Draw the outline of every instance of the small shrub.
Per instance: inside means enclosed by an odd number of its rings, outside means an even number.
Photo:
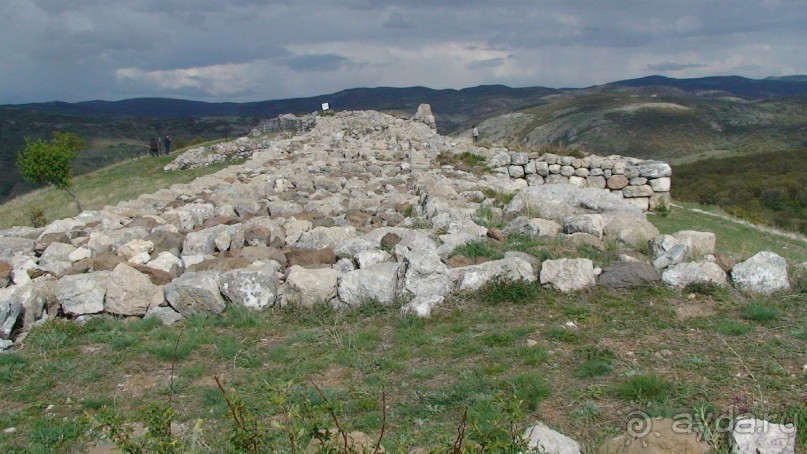
[[[503,228],[506,224],[503,218],[489,206],[485,206],[478,208],[473,219],[475,223],[481,226],[489,228]]]
[[[590,378],[610,373],[613,369],[613,361],[616,357],[609,349],[590,348],[587,348],[577,351],[584,361],[575,371],[574,376],[580,378]]]
[[[42,208],[37,206],[28,208],[26,214],[32,226],[36,228],[45,227],[49,222]]]
[[[665,380],[655,375],[636,375],[617,386],[615,390],[616,396],[624,400],[642,402],[658,402],[666,399],[672,391],[672,386]]]

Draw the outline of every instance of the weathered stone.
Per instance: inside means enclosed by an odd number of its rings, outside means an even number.
[[[255,217],[250,219],[243,224],[244,236],[245,244],[251,246],[264,246],[283,247],[286,243],[285,232],[281,226],[274,219],[267,217]]]
[[[604,177],[599,175],[593,175],[586,178],[586,186],[589,187],[599,189],[604,189],[606,186],[606,181]]]
[[[149,308],[158,306],[164,302],[164,297],[162,288],[153,284],[148,277],[131,267],[122,263],[117,266],[109,275],[107,282],[107,288],[104,308],[106,312],[121,315],[145,315]]]
[[[338,288],[338,295],[342,302],[354,308],[365,302],[372,300],[385,305],[392,304],[399,293],[399,275],[400,263],[378,263],[352,271],[342,276]]]
[[[627,198],[642,197],[650,197],[653,193],[653,189],[648,185],[644,185],[640,186],[628,186],[622,189],[623,196]]]
[[[561,221],[567,217],[576,214],[596,213],[602,215],[609,221],[615,216],[642,217],[643,214],[641,210],[628,205],[620,198],[608,192],[592,188],[580,188],[569,185],[544,185],[542,186],[531,186],[520,190],[504,210],[507,213],[529,212],[536,217]]]
[[[521,258],[511,256],[500,260],[490,261],[481,264],[469,266],[461,268],[453,268],[450,271],[455,287],[458,291],[472,291],[480,288],[489,282],[495,279],[499,279],[505,281],[520,281],[533,282],[536,280],[534,271],[531,264]]]
[[[184,240],[184,236],[178,232],[164,231],[154,231],[146,236],[143,240],[150,241],[153,245],[153,251],[156,255],[162,252],[169,252],[176,256],[180,256]]]
[[[661,277],[657,270],[650,264],[638,262],[616,262],[603,269],[602,273],[599,277],[598,282],[601,285],[614,288],[627,288],[645,285],[651,285],[660,281]]]
[[[568,217],[563,220],[563,231],[568,234],[579,233],[586,233],[597,237],[601,239],[603,235],[603,231],[604,227],[603,222],[604,221],[602,216],[597,214],[577,214]]]
[[[433,309],[443,303],[445,297],[438,295],[434,295],[428,296],[424,295],[415,297],[401,308],[401,314],[413,314],[419,317],[426,318],[430,317]]]
[[[676,245],[656,257],[653,261],[653,266],[657,269],[662,269],[683,262],[689,254],[689,247],[685,244],[676,244]]]
[[[366,268],[381,263],[387,262],[392,260],[392,256],[388,252],[380,250],[375,249],[359,252],[355,257],[358,268]]]
[[[9,339],[20,315],[22,309],[22,305],[20,301],[12,297],[13,293],[11,289],[0,290],[0,339]],[[5,293],[11,294],[6,298]]]
[[[32,254],[35,246],[35,241],[27,238],[9,237],[0,237],[0,260],[8,262],[11,257],[15,255],[26,254]]]
[[[547,260],[543,262],[540,274],[540,280],[541,284],[547,284],[552,286],[565,293],[584,289],[595,285],[594,269],[592,260],[587,259],[561,259],[557,260]]]
[[[219,290],[218,273],[210,271],[187,272],[164,287],[165,298],[171,306],[185,318],[197,315],[216,315],[224,311],[226,307],[226,302]]]
[[[290,267],[288,275],[282,289],[282,305],[294,304],[298,304],[304,307],[311,307],[317,303],[330,303],[337,295],[337,283],[339,275],[337,271],[329,268],[308,269],[296,265]]]
[[[442,296],[446,295],[451,291],[452,281],[449,270],[436,253],[427,251],[415,250],[411,250],[404,255],[404,262],[406,269],[403,291],[409,294],[416,296],[438,295]]]
[[[705,256],[705,255],[714,254],[715,250],[716,238],[715,234],[711,232],[703,232],[697,231],[685,230],[674,233],[672,236],[682,243],[688,245],[690,254],[688,258],[695,259],[699,259]]]
[[[190,265],[183,262],[186,266],[186,272],[194,272],[211,271],[224,272],[246,267],[252,264],[252,260],[236,257],[211,257],[201,260],[203,261]]]
[[[356,237],[356,229],[352,226],[340,226],[336,227],[317,227],[302,234],[298,244],[310,248],[323,248],[328,247],[335,249],[348,240]]]
[[[734,266],[731,272],[731,278],[735,285],[739,290],[760,293],[772,293],[777,291],[786,290],[790,288],[788,277],[787,264],[785,259],[777,254],[767,251],[763,251],[756,254],[747,260]]]
[[[156,258],[146,263],[146,266],[169,273],[175,277],[179,276],[179,272],[183,267],[182,261],[175,255],[169,252],[163,251],[158,254]]]
[[[128,261],[132,259],[135,256],[144,252],[151,253],[154,249],[154,244],[148,240],[136,239],[122,245],[117,248],[117,255],[122,256]]]
[[[672,174],[672,169],[670,165],[664,162],[652,161],[645,161],[637,166],[639,170],[640,177],[653,178],[670,177]]]
[[[658,192],[669,192],[671,188],[671,179],[668,177],[664,177],[662,178],[657,178],[649,180],[649,184],[653,190],[653,191]]]
[[[610,189],[622,189],[628,186],[629,182],[628,178],[623,175],[613,175],[607,179],[607,187]]]
[[[726,286],[726,274],[717,264],[710,262],[686,262],[670,266],[667,270],[662,273],[662,279],[664,283],[672,287],[680,289],[690,284],[699,283],[711,283],[722,286]]]
[[[54,274],[58,274],[68,269],[72,266],[72,262],[69,258],[69,256],[76,248],[71,245],[62,243],[54,242],[47,247],[40,258],[39,263],[42,270],[50,272]]]
[[[792,424],[785,425],[772,423],[768,421],[747,417],[741,417],[734,421],[729,439],[732,449],[732,454],[795,454],[797,439],[797,428]]]
[[[615,241],[633,248],[640,248],[647,244],[648,241],[659,236],[659,232],[657,228],[645,218],[629,217],[614,217],[611,221],[606,224],[603,229],[603,240],[608,241]]]
[[[65,276],[58,280],[55,289],[56,297],[64,313],[73,316],[78,316],[88,314],[101,313],[104,309],[104,298],[107,288],[107,283],[110,271],[97,271],[89,274],[84,274]]]
[[[268,307],[272,307],[277,299],[279,287],[279,281],[277,276],[280,266],[277,262],[270,262],[266,264],[256,264],[246,268],[234,270],[224,273],[220,276],[219,283],[221,293],[230,303],[254,310],[261,310]]]
[[[540,422],[527,428],[521,437],[527,444],[527,451],[548,454],[581,454],[581,450],[579,444],[572,439],[548,427],[544,424]]]
[[[150,308],[145,315],[143,319],[158,318],[164,326],[170,326],[184,319],[182,315],[169,306],[159,306]]]

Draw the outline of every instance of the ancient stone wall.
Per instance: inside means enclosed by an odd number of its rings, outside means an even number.
[[[672,169],[668,163],[612,155],[607,157],[592,155],[581,158],[570,156],[561,156],[550,153],[543,154],[519,152],[513,153],[500,153],[489,159],[489,165],[495,172],[508,175],[512,178],[525,179],[530,186],[546,184],[570,184],[583,188],[587,187],[607,190],[624,198],[625,202],[640,208],[645,211],[654,211],[663,205],[669,207]]]

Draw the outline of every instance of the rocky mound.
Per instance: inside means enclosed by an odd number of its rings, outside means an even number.
[[[248,151],[249,161],[187,183],[72,218],[56,221],[42,229],[16,228],[0,232],[0,337],[7,349],[34,324],[58,316],[83,319],[104,313],[120,316],[158,317],[168,324],[196,314],[217,314],[234,304],[258,310],[291,304],[310,306],[321,302],[348,309],[371,299],[384,304],[404,303],[401,310],[426,316],[451,293],[478,289],[493,279],[535,281],[569,292],[598,284],[617,286],[641,285],[662,278],[672,287],[706,281],[726,284],[726,272],[714,262],[714,234],[689,231],[663,237],[645,218],[644,211],[608,190],[564,184],[531,186],[527,180],[496,171],[472,173],[437,163],[438,155],[478,154],[489,158],[491,169],[500,168],[503,149],[478,148],[469,142],[442,136],[424,122],[402,119],[375,112],[343,112],[330,117],[317,117],[313,128],[293,137],[273,140],[244,137],[224,146]],[[449,259],[455,249],[465,244],[511,234],[558,237],[573,243],[603,247],[606,242],[643,250],[650,240],[653,256],[642,262],[625,253],[625,261],[600,271],[587,259],[539,260],[525,253],[508,252],[503,259],[477,263],[459,263]],[[486,228],[476,215],[481,208],[510,220],[503,231]],[[756,279],[750,267],[743,267],[743,280],[753,287],[771,279]],[[190,152],[176,161],[191,164],[203,159]],[[497,200],[496,194],[516,194],[506,206]],[[783,281],[778,278],[776,289],[786,288],[786,268]]]

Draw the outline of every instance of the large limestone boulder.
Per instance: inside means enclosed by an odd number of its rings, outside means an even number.
[[[8,262],[13,255],[32,254],[36,243],[34,240],[26,238],[10,237],[0,237],[0,260]]]
[[[149,277],[126,264],[120,263],[109,275],[107,285],[105,311],[114,314],[131,316],[136,315],[145,315],[149,308],[161,305],[165,301],[162,287],[153,284]]]
[[[513,256],[498,260],[486,262],[481,264],[451,269],[450,271],[455,288],[459,291],[472,291],[480,288],[492,280],[499,279],[505,281],[520,281],[533,282],[536,280],[535,273],[531,264],[527,261],[519,257]]]
[[[296,265],[289,268],[286,280],[282,287],[282,305],[294,304],[298,304],[304,307],[311,307],[315,304],[321,302],[330,303],[337,295],[337,287],[339,274],[336,270],[329,268],[308,269]]]
[[[666,284],[677,289],[681,289],[690,284],[701,283],[710,283],[722,286],[727,285],[726,274],[719,265],[712,262],[686,262],[671,266],[667,270],[662,273],[662,281]]]
[[[225,298],[232,304],[240,305],[253,310],[261,310],[274,305],[278,297],[279,282],[277,274],[280,269],[280,264],[273,261],[266,263],[256,263],[246,268],[233,270],[222,274],[219,281],[220,289]]]
[[[98,271],[93,273],[64,276],[56,283],[55,291],[56,297],[64,313],[68,315],[75,316],[98,313],[104,311],[104,299],[108,285],[109,271]]]
[[[526,429],[521,438],[526,441],[529,452],[534,452],[548,454],[581,454],[581,450],[579,444],[571,438],[551,429],[540,422]]]
[[[220,224],[215,226],[187,234],[183,243],[182,256],[201,255],[211,255],[218,251],[226,251],[232,248],[239,248],[244,245],[245,237],[244,227],[241,224],[229,225]]]
[[[551,220],[536,218],[531,219],[524,216],[518,216],[507,224],[502,232],[508,235],[513,234],[519,234],[532,236],[536,237],[541,236],[555,237],[560,232],[562,227],[558,222]]]
[[[734,422],[730,440],[732,447],[732,454],[795,454],[797,429],[794,425],[783,425],[749,417],[739,418]]]
[[[543,262],[540,274],[540,283],[544,285],[550,285],[565,293],[584,289],[595,285],[594,267],[593,262],[589,259],[559,259],[557,260],[547,260]]]
[[[584,233],[595,236],[600,239],[602,239],[604,227],[604,221],[602,216],[598,214],[576,214],[568,217],[563,220],[563,230],[565,234]]]
[[[639,208],[626,204],[622,198],[609,192],[593,188],[581,188],[571,185],[551,185],[532,186],[522,189],[504,209],[506,213],[530,213],[532,217],[537,217],[554,220],[561,223],[570,216],[578,214],[601,214],[606,224],[614,218],[620,216],[638,218],[643,218],[644,214]]]
[[[451,292],[453,282],[448,268],[440,259],[436,251],[428,251],[412,250],[405,253],[403,259],[406,269],[403,288],[403,292],[416,296],[422,296],[435,295],[444,296]]]
[[[177,279],[166,285],[164,289],[165,298],[172,307],[184,317],[190,317],[194,315],[215,315],[224,311],[227,303],[219,291],[218,272],[212,271],[201,271],[199,272],[187,272]]]
[[[53,242],[44,251],[40,259],[39,263],[42,270],[48,271],[54,274],[58,274],[70,268],[74,262],[68,256],[77,249],[73,245],[57,242]]]
[[[672,236],[681,243],[688,246],[690,255],[689,258],[697,260],[703,258],[705,255],[714,254],[716,241],[716,235],[712,232],[704,232],[688,230],[675,232]]]
[[[603,227],[603,240],[608,241],[615,241],[633,248],[639,248],[647,244],[648,241],[659,236],[659,231],[653,224],[643,217],[639,218],[635,217],[615,217]]]
[[[336,227],[317,227],[302,234],[298,242],[298,246],[309,248],[322,248],[329,247],[335,250],[344,243],[349,240],[356,237],[356,231],[355,227],[349,226],[338,226]]]
[[[284,229],[274,219],[267,217],[253,217],[244,223],[243,227],[245,243],[250,246],[266,246],[281,247],[286,244],[286,237]]]
[[[392,304],[399,293],[399,277],[400,263],[379,263],[349,272],[342,276],[338,288],[338,294],[341,301],[351,307],[356,307],[365,302],[373,300],[385,305]]]
[[[787,264],[785,259],[777,254],[767,251],[763,251],[756,254],[747,260],[734,266],[731,271],[731,277],[736,287],[740,290],[766,294],[789,289],[790,285],[788,278]]]

